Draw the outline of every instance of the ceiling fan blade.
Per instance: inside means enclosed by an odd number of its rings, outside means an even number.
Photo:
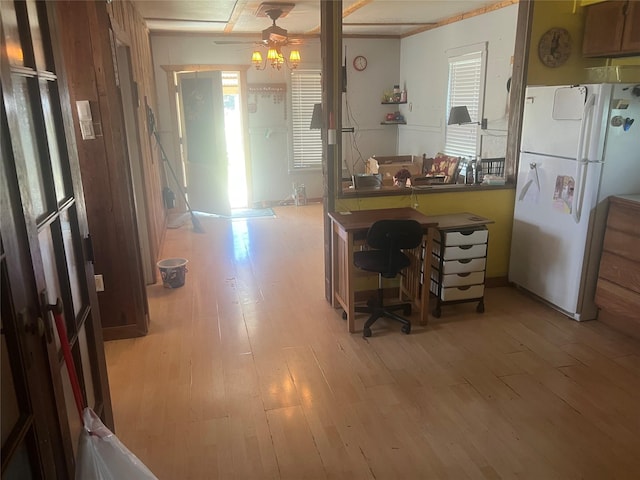
[[[260,44],[260,42],[256,42],[255,40],[214,40],[213,43],[217,45],[231,45],[250,44]]]

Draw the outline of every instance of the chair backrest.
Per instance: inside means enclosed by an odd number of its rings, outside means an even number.
[[[414,220],[394,219],[379,220],[372,224],[367,233],[366,242],[369,246],[375,249],[391,251],[415,248],[421,244],[423,234],[423,230],[419,222]]]

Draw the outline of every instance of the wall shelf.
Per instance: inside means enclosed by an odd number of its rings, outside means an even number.
[[[380,103],[384,105],[387,104],[395,104],[393,105],[400,104],[405,104],[408,102],[406,101],[383,101]]]
[[[406,121],[397,121],[393,120],[395,121],[385,121],[381,122],[381,125],[406,125]]]

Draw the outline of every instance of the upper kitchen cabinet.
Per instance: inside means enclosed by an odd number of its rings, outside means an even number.
[[[583,43],[583,56],[588,57],[614,57],[640,54],[640,2],[629,0],[613,0],[594,4],[586,7],[585,23]]]

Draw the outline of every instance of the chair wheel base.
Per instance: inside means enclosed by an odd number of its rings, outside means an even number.
[[[402,332],[408,335],[411,331],[411,325],[403,325],[401,329]]]
[[[363,330],[363,337],[371,337],[372,333],[371,329],[369,327],[365,327]]]
[[[342,318],[343,320],[347,320],[347,316],[348,316],[346,311],[343,311],[342,314]]]

